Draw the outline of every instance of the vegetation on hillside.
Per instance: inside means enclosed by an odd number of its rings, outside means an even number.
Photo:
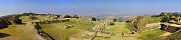
[[[155,29],[157,30],[146,31],[148,32],[142,32],[138,33],[138,39],[143,40],[159,40],[157,39],[161,38],[161,35],[166,32],[159,29]]]

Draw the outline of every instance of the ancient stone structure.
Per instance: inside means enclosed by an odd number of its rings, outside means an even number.
[[[180,28],[173,26],[163,24],[159,24],[161,25],[161,28],[159,29],[167,31],[172,33],[178,31]]]
[[[0,22],[0,29],[7,28],[9,24],[10,26],[11,24],[11,22],[5,19],[2,19],[1,17]]]
[[[56,23],[61,22],[65,22],[70,20],[68,19],[53,19],[49,20],[42,20],[44,21],[41,20],[37,21],[38,23],[43,24]]]
[[[106,23],[108,22],[103,22],[105,23],[101,23],[92,28],[92,32],[86,32],[88,33],[81,38],[84,40],[92,40],[96,37],[101,37],[110,38],[112,34],[111,32],[105,30],[108,28],[106,28],[108,24]]]
[[[159,29],[167,31],[172,33],[178,31],[180,28],[181,30],[181,24],[180,26],[181,23],[179,18],[171,18],[171,21],[167,22],[169,23],[164,23],[160,24],[161,26],[161,28]]]
[[[181,38],[181,30],[179,30],[175,32],[170,35],[160,38],[159,40],[180,40]]]
[[[86,16],[82,16],[80,17],[79,18],[79,22],[85,24],[92,24],[93,22],[92,21],[92,17]]]
[[[64,26],[66,30],[67,29],[74,27],[75,26],[70,25],[66,25]]]
[[[39,19],[33,15],[30,15],[29,18],[30,19],[32,20]]]
[[[38,22],[35,22],[35,29],[36,29],[38,34],[44,37],[46,37],[46,36],[50,38],[52,40],[56,40],[54,38],[47,33],[43,31],[41,27],[40,27]]]

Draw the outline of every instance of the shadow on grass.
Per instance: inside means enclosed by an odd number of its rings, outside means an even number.
[[[0,33],[0,38],[2,38],[10,36],[10,34],[2,33]]]
[[[18,25],[24,25],[28,23],[19,23],[21,24],[14,23]]]

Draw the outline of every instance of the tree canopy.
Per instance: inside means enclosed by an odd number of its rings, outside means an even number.
[[[162,17],[162,18],[160,22],[169,22],[171,18],[167,16],[166,16]]]
[[[15,19],[13,22],[17,24],[22,24],[22,20],[18,18],[19,19]]]
[[[92,21],[96,21],[97,20],[94,16],[92,19]]]
[[[76,15],[75,15],[71,18],[80,18]]]
[[[72,16],[66,15],[65,14],[64,18],[70,18]]]

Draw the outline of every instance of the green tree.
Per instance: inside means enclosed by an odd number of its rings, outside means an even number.
[[[92,19],[92,21],[96,21],[97,20],[94,16]]]
[[[114,22],[116,22],[118,20],[114,18],[113,21]]]
[[[58,17],[60,17],[60,15],[55,15]]]
[[[70,16],[69,15],[65,15],[64,18],[70,18]]]
[[[171,18],[167,16],[164,16],[161,20],[160,22],[169,22]]]
[[[75,15],[71,18],[78,18],[76,19],[80,18],[76,15]]]
[[[18,18],[13,21],[13,22],[17,24],[22,24],[22,20]]]
[[[110,25],[114,25],[114,22],[110,22]]]

